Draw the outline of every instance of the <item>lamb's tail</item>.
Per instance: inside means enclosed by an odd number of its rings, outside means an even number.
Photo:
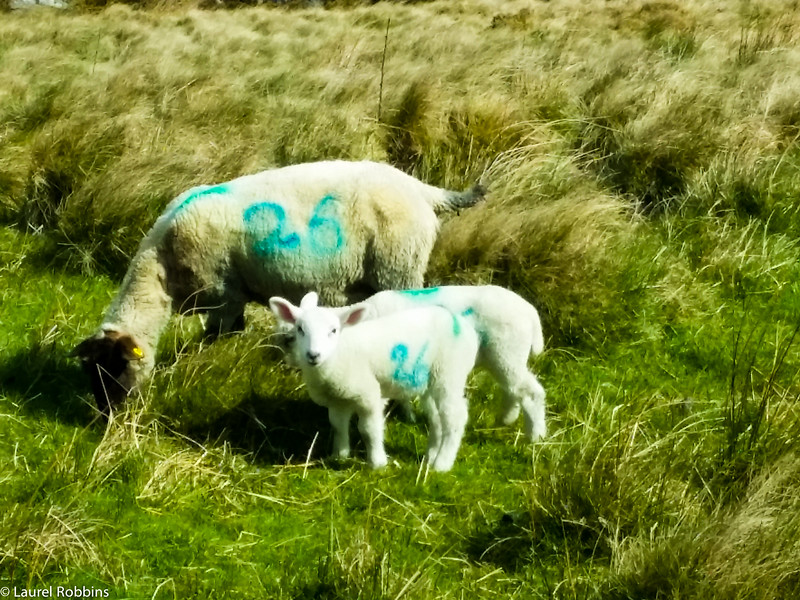
[[[532,329],[531,352],[534,356],[541,354],[544,350],[544,338],[540,318],[535,308],[531,306],[532,311],[531,313]]]
[[[477,183],[467,190],[462,192],[443,190],[441,196],[434,201],[433,207],[436,214],[440,214],[446,212],[456,211],[473,206],[485,198],[486,192],[486,188],[482,183]]]

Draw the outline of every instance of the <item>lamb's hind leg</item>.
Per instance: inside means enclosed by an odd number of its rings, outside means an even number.
[[[545,407],[545,400],[546,394],[544,389],[533,374],[528,372],[518,385],[515,388],[513,393],[520,399],[524,420],[524,430],[527,438],[532,441],[536,441],[546,436],[547,430],[546,426]]]
[[[518,418],[520,413],[521,403],[518,396],[505,389],[502,390],[503,403],[502,412],[499,421],[505,426],[509,426],[515,423]]]
[[[426,456],[429,465],[433,465],[440,451],[442,439],[442,428],[441,419],[435,402],[431,396],[427,394],[421,398],[422,406],[428,421],[428,442]]]
[[[503,408],[501,419],[504,425],[511,425],[516,421],[521,408],[524,418],[524,430],[527,438],[534,441],[546,436],[545,409],[545,391],[534,374],[529,371],[526,363],[521,363],[511,367],[507,364],[493,364],[487,365],[490,371],[502,389],[504,397]]]

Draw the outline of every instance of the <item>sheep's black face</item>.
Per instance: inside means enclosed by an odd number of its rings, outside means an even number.
[[[111,409],[122,403],[130,391],[132,384],[132,378],[130,372],[130,361],[142,359],[142,351],[130,336],[113,330],[87,339],[76,347],[74,354],[80,357],[84,370],[89,376],[94,397],[101,413],[108,415]]]

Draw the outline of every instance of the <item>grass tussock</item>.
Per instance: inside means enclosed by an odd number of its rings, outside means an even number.
[[[470,0],[397,3],[289,3],[210,12],[171,3],[106,4],[90,1],[65,12],[13,11],[0,20],[0,340],[0,583],[17,586],[96,585],[120,597],[297,598],[651,598],[773,600],[798,596],[798,384],[800,109],[800,13],[775,0],[728,3],[660,1],[547,2]],[[512,429],[495,425],[499,388],[482,372],[469,380],[470,423],[453,473],[438,475],[424,470],[425,426],[389,417],[385,434],[390,468],[372,473],[363,467],[363,445],[354,429],[354,459],[331,460],[327,413],[309,401],[298,375],[280,363],[264,308],[248,309],[246,332],[206,342],[197,318],[176,318],[162,340],[154,377],[107,424],[97,416],[81,369],[69,352],[96,326],[142,237],[172,197],[193,185],[216,183],[260,169],[326,158],[381,159],[442,188],[463,189],[480,180],[490,190],[485,203],[445,219],[427,274],[429,283],[497,283],[532,300],[542,315],[548,351],[531,363],[548,393],[549,438],[530,446]]]

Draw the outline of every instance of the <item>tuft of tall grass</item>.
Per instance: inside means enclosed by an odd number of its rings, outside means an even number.
[[[559,143],[545,137],[543,141],[528,140],[527,144],[498,157],[483,176],[490,186],[489,201],[444,224],[429,270],[432,281],[497,283],[520,291],[544,312],[545,330],[560,343],[575,343],[604,337],[615,321],[609,284],[632,255],[624,246],[636,230],[634,214],[619,199],[602,193],[583,174],[574,161],[560,159],[548,152]]]

